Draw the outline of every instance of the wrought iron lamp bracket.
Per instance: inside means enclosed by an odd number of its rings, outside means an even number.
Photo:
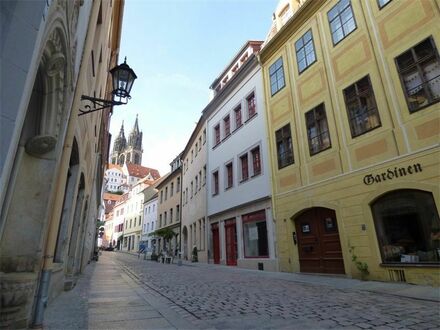
[[[91,106],[91,105],[88,104],[83,107],[87,110],[79,110],[80,112],[78,116],[80,116],[93,112],[105,109],[116,105],[120,105],[127,104],[127,100],[126,102],[117,101],[113,100],[108,100],[91,97],[82,94],[81,99],[82,100],[90,101],[94,106],[93,110]],[[129,96],[125,99],[128,100]]]

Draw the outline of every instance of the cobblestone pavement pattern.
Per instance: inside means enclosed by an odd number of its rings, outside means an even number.
[[[238,329],[262,328],[266,329],[388,329],[440,329],[440,306],[438,302],[413,299],[349,288],[341,289],[329,286],[295,282],[277,278],[276,274],[271,277],[266,276],[263,272],[213,265],[196,265],[186,264],[179,266],[140,260],[134,256],[114,252],[113,257],[126,272],[146,289],[169,300],[173,309],[199,328]]]

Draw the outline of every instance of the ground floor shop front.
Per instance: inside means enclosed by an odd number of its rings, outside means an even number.
[[[295,272],[345,274],[351,277],[385,281],[394,281],[436,286],[440,286],[440,225],[439,215],[440,203],[440,180],[439,163],[440,155],[438,148],[389,161],[382,164],[274,196],[274,204],[279,256],[280,271]]]
[[[222,264],[230,266],[236,266],[244,268],[274,271],[278,271],[276,258],[274,224],[272,214],[271,202],[269,198],[264,200],[232,209],[217,215],[212,215],[209,217],[210,225],[210,229],[208,233],[210,245],[209,263]]]

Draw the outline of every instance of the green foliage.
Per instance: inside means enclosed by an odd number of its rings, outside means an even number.
[[[149,236],[153,236],[160,237],[166,240],[170,240],[171,239],[175,236],[178,235],[170,228],[161,228],[149,234]]]
[[[350,252],[352,256],[352,260],[356,267],[360,272],[361,273],[361,277],[364,278],[368,275],[369,275],[368,264],[365,262],[363,262],[358,260],[358,256],[354,253],[354,249],[356,249],[352,246],[349,247],[349,252]]]

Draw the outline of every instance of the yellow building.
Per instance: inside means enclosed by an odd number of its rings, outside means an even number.
[[[278,252],[281,271],[296,272],[342,273],[352,277],[365,277],[372,280],[395,281],[440,286],[440,280],[439,162],[440,108],[440,14],[440,0],[373,0],[281,1],[274,15],[273,25],[260,55],[264,76],[273,183],[273,206],[277,229]]]

